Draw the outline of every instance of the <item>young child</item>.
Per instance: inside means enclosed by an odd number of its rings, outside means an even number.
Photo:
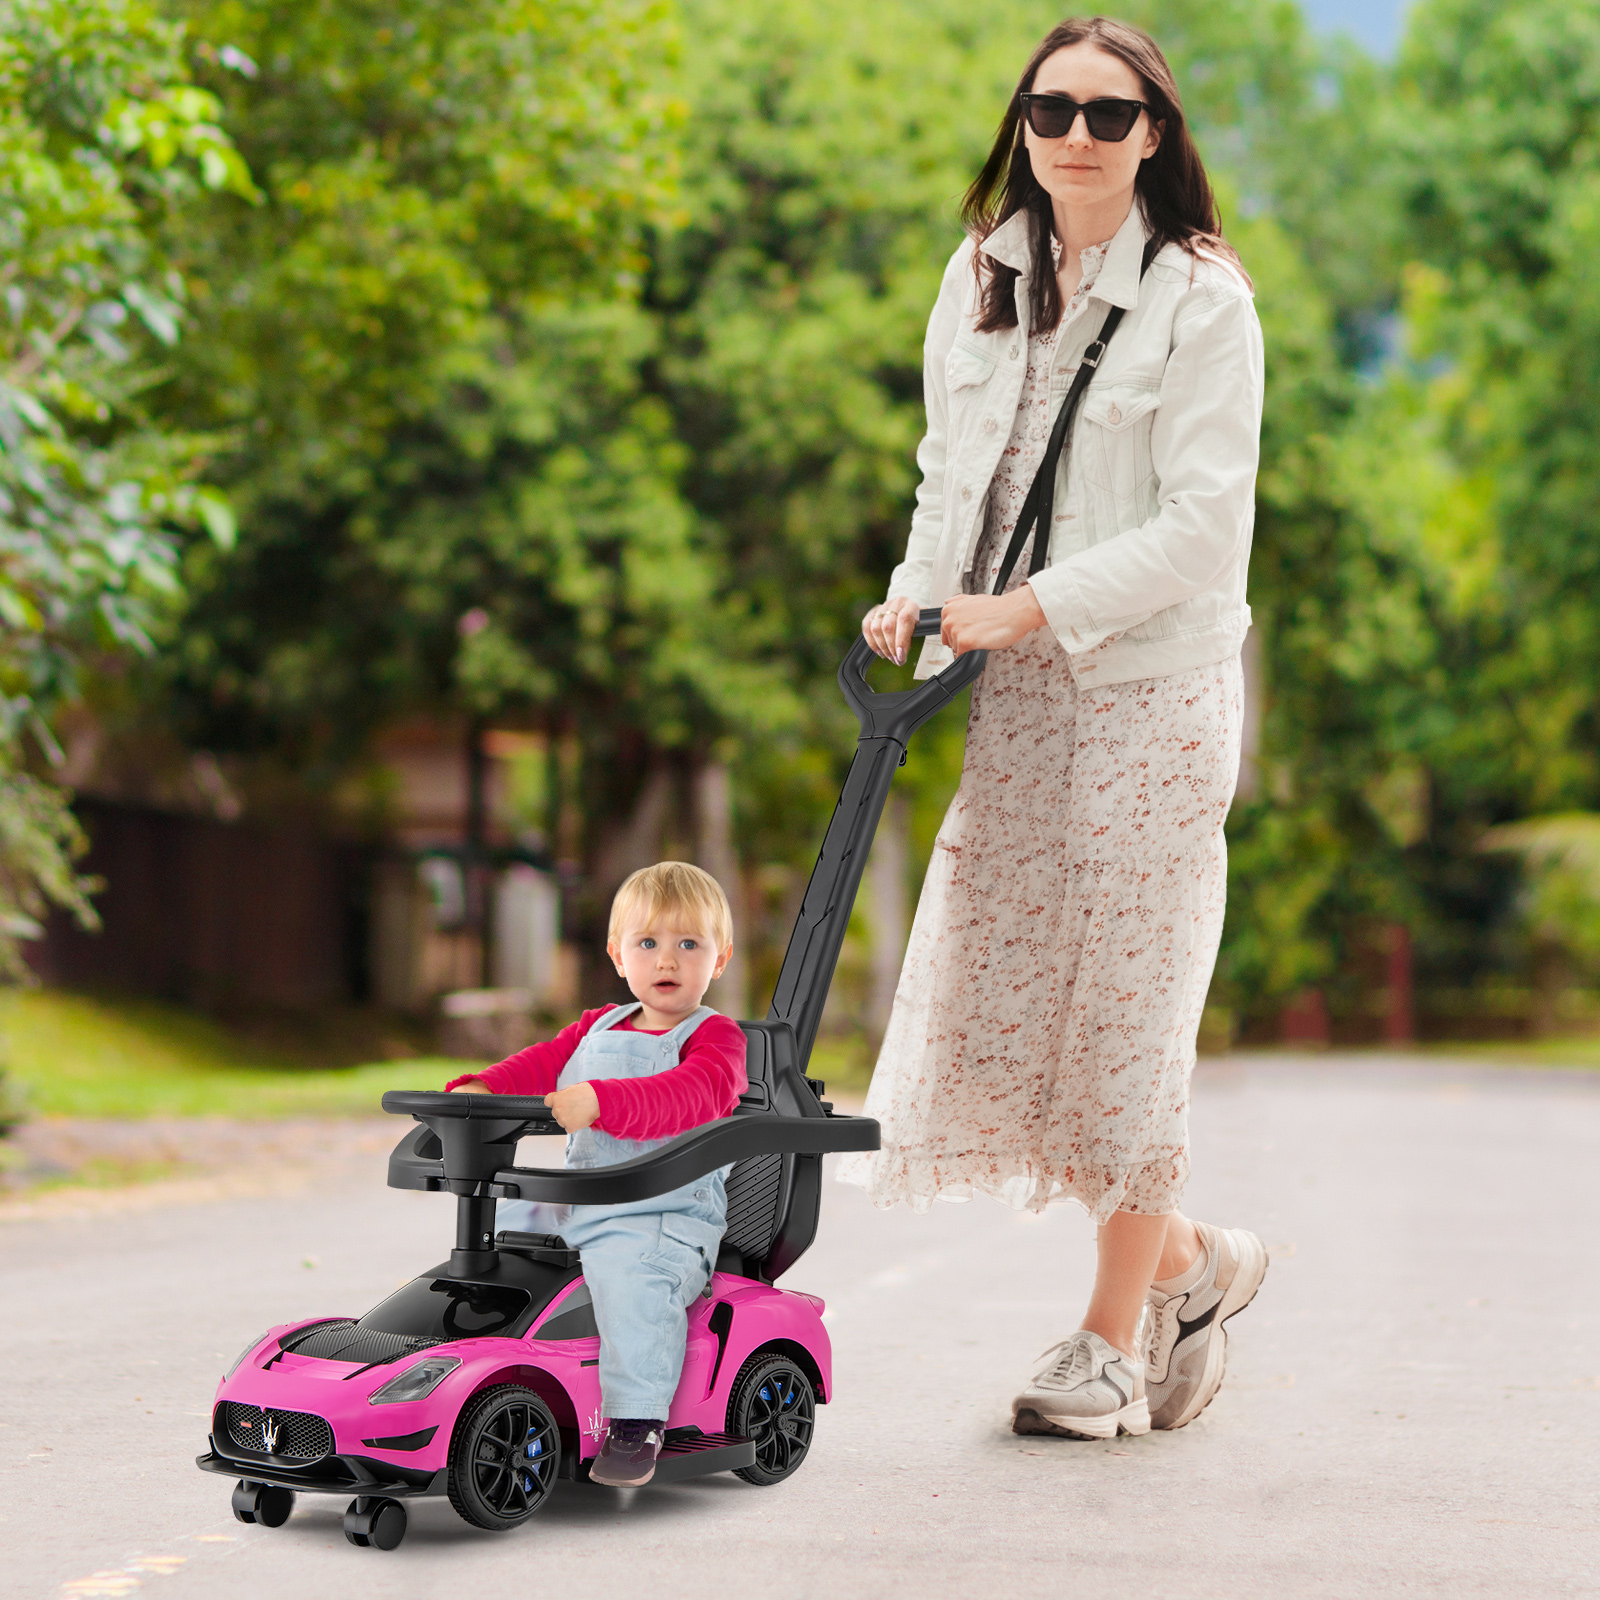
[[[709,982],[722,973],[732,953],[732,919],[727,899],[714,879],[691,864],[666,861],[632,874],[617,892],[611,911],[607,950],[638,1003],[587,1011],[553,1040],[531,1046],[476,1075],[455,1079],[448,1090],[542,1096],[568,1137],[567,1166],[597,1168],[641,1155],[677,1135],[733,1112],[747,1084],[744,1036],[736,1024],[700,1003]],[[595,1482],[616,1486],[640,1486],[651,1479],[684,1359],[688,1307],[708,1284],[726,1222],[725,1167],[658,1197],[628,1204],[574,1206],[559,1228],[568,1245],[579,1250],[601,1340],[599,1372],[607,1429],[590,1474]]]

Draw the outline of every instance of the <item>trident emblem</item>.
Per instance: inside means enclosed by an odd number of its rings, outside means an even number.
[[[269,1414],[263,1414],[262,1437],[264,1451],[270,1454],[275,1454],[278,1436],[278,1426]]]

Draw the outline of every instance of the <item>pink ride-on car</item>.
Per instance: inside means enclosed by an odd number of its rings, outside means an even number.
[[[817,1407],[833,1397],[831,1350],[818,1297],[774,1286],[811,1244],[818,1224],[824,1152],[877,1149],[880,1130],[871,1119],[835,1114],[805,1069],[873,834],[910,735],[983,668],[977,652],[909,691],[875,695],[864,679],[871,654],[858,638],[840,671],[840,684],[862,723],[860,741],[792,934],[767,1020],[747,1023],[749,1089],[737,1111],[630,1162],[592,1170],[514,1166],[519,1138],[559,1132],[540,1098],[391,1091],[383,1108],[416,1120],[389,1160],[390,1186],[453,1193],[457,1207],[456,1243],[449,1256],[360,1317],[326,1318],[278,1326],[250,1344],[217,1387],[204,1470],[236,1479],[232,1505],[239,1520],[275,1528],[288,1520],[297,1492],[351,1495],[343,1526],[351,1543],[392,1550],[405,1535],[407,1499],[446,1496],[462,1518],[481,1529],[511,1529],[539,1509],[561,1478],[584,1478],[601,1441],[598,1334],[578,1255],[557,1236],[495,1231],[498,1199],[609,1205],[660,1195],[729,1162],[727,1228],[708,1293],[691,1308],[686,1359],[653,1483],[727,1470],[756,1485],[778,1484],[798,1469],[811,1447]],[[938,611],[924,611],[918,636],[938,632]]]

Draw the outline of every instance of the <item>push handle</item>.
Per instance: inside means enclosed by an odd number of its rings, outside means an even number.
[[[875,1120],[858,1116],[793,1116],[738,1113],[682,1133],[654,1151],[600,1168],[525,1168],[503,1163],[485,1169],[475,1181],[457,1186],[458,1197],[479,1207],[458,1234],[462,1249],[484,1248],[483,1233],[493,1231],[480,1219],[497,1198],[518,1198],[564,1204],[623,1204],[664,1195],[726,1165],[763,1156],[871,1151],[880,1148],[880,1126]],[[418,1126],[402,1138],[390,1157],[388,1180],[391,1187],[430,1190],[450,1187],[449,1154],[436,1139],[436,1130]]]
[[[897,768],[905,760],[910,736],[984,670],[987,652],[977,650],[961,656],[942,672],[909,690],[876,693],[865,679],[875,653],[858,632],[838,673],[839,685],[862,726],[857,748],[805,893],[774,990],[768,1020],[791,1026],[802,1071],[809,1057],[871,844]],[[938,607],[921,610],[915,635],[928,638],[939,630],[942,616]]]
[[[655,1151],[601,1168],[579,1169],[502,1168],[495,1175],[496,1188],[513,1197],[555,1204],[629,1204],[671,1192],[723,1166],[771,1154],[782,1155],[874,1151],[880,1147],[880,1126],[876,1120],[858,1116],[802,1117],[737,1114],[683,1133]]]
[[[908,690],[875,692],[867,681],[866,674],[877,655],[859,632],[839,669],[838,679],[841,690],[860,721],[862,739],[890,737],[904,745],[914,730],[946,704],[981,673],[986,663],[986,651],[971,651],[959,657],[943,671]],[[941,626],[941,608],[922,608],[912,636],[918,638],[938,636]]]

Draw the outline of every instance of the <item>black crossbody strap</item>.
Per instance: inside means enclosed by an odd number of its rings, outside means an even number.
[[[1029,565],[1029,577],[1043,569],[1048,558],[1058,464],[1082,399],[1124,314],[1124,308],[1112,306],[1096,338],[1088,345],[1053,425],[1046,451],[1026,496],[991,593],[1003,594],[1030,533],[1036,532]],[[1141,265],[1141,282],[1157,251],[1157,240],[1150,240],[1145,247]]]

